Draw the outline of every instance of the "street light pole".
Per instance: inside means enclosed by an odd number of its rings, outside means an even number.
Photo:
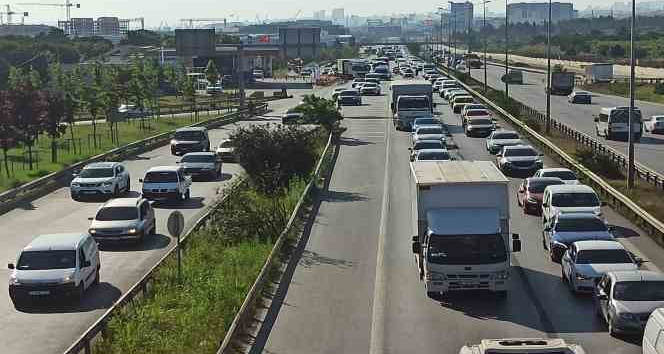
[[[627,186],[630,190],[634,187],[635,169],[634,144],[635,139],[633,126],[635,105],[635,37],[636,27],[635,0],[632,0],[631,28],[630,41],[630,99],[628,119],[629,124],[628,131],[629,136],[628,139],[628,175]]]
[[[508,75],[509,71],[509,57],[508,50],[509,52],[508,33],[509,20],[508,5],[508,0],[505,0],[506,7],[505,18],[505,75],[507,75]],[[506,76],[505,85],[505,96],[509,98],[509,81]]]
[[[548,14],[547,31],[547,75],[546,98],[546,110],[545,129],[545,133],[549,135],[550,131],[551,97],[551,33],[552,11],[552,5],[551,0],[549,0]]]
[[[484,38],[484,51],[483,55],[484,55],[483,59],[484,63],[484,91],[486,92],[488,88],[487,81],[487,44],[486,23],[486,4],[492,2],[489,0],[484,0],[483,3],[483,25],[482,32],[484,32],[483,36]]]
[[[440,53],[444,53],[443,38],[443,13],[444,9],[442,7],[438,7],[438,9],[440,13],[440,32],[439,51]]]

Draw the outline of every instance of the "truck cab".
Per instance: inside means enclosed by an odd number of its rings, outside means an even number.
[[[418,233],[412,238],[412,248],[421,279],[424,283],[428,296],[434,299],[446,292],[464,290],[486,290],[504,296],[509,288],[511,253],[521,251],[521,241],[518,234],[509,234],[509,199],[508,180],[490,161],[450,161],[428,162],[411,162],[413,193],[415,197],[414,217]]]
[[[596,133],[597,136],[604,136],[607,140],[616,139],[622,139],[627,140],[629,137],[629,107],[610,107],[608,108],[602,108],[599,114],[595,117]],[[637,142],[641,138],[643,129],[642,116],[640,109],[635,107],[633,114],[633,133],[635,134]]]
[[[390,87],[391,93],[391,102],[390,106],[393,114],[393,121],[397,130],[405,130],[410,131],[412,124],[416,118],[424,118],[433,117],[433,108],[435,105],[432,99],[432,87],[429,82],[422,80],[402,80],[393,82]]]

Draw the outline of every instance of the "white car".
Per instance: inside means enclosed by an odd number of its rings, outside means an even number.
[[[421,126],[416,129],[412,134],[412,144],[419,140],[438,140],[446,143],[446,136],[441,126],[439,125],[432,125],[430,126]]]
[[[654,134],[664,133],[664,115],[658,115],[656,116],[651,116],[649,120],[645,121],[644,122],[644,129],[646,132],[650,132]]]
[[[482,339],[480,344],[462,346],[458,354],[490,354],[499,353],[522,354],[531,354],[535,353],[550,354],[558,353],[559,354],[585,354],[584,350],[581,346],[574,344],[570,344],[559,338],[507,338],[503,339]]]
[[[235,147],[230,139],[223,139],[220,143],[216,150],[217,154],[222,161],[237,161],[237,156],[235,153]]]
[[[544,168],[537,171],[533,177],[556,177],[561,179],[565,184],[570,185],[577,185],[581,184],[578,178],[574,172],[566,168]]]
[[[488,152],[494,155],[500,152],[504,146],[511,146],[520,145],[523,143],[519,136],[515,131],[510,131],[501,130],[492,132],[490,136],[486,140],[486,148]]]
[[[131,188],[130,175],[127,169],[121,163],[115,162],[97,162],[85,166],[78,174],[74,174],[74,178],[70,184],[70,192],[72,199],[78,201],[84,197],[99,196],[109,197],[113,196],[117,197],[124,192],[129,192]]]
[[[542,206],[542,216],[544,225],[559,214],[574,213],[592,213],[601,218],[604,218],[601,209],[606,203],[601,201],[595,191],[590,186],[584,185],[563,185],[554,185],[546,187],[543,197]]]
[[[638,270],[639,266],[637,262],[619,241],[595,240],[585,240],[575,242],[571,244],[561,259],[561,274],[562,280],[568,284],[572,292],[592,292],[594,287],[595,281],[604,274],[611,271],[629,271]]]
[[[111,200],[100,207],[94,217],[89,218],[91,223],[87,232],[98,242],[122,242],[126,241],[135,242],[141,242],[147,235],[156,235],[156,228],[155,213],[149,201],[141,197],[134,197],[132,198],[117,198]]]
[[[421,149],[417,151],[414,160],[417,161],[448,161],[453,159],[447,149]]]
[[[183,202],[190,199],[190,189],[192,182],[191,177],[185,175],[183,166],[157,166],[149,169],[146,173],[144,178],[139,180],[140,183],[143,183],[142,190],[143,197],[149,200],[162,201],[169,201]]]

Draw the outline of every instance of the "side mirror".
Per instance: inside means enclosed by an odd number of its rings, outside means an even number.
[[[84,268],[89,267],[91,266],[91,262],[88,260],[87,260],[83,263],[82,267]]]
[[[143,179],[139,179],[139,181],[138,179],[139,183],[143,183],[144,182]]]
[[[599,122],[599,118],[594,118],[594,122]]]
[[[413,151],[413,148],[411,147],[408,148],[409,151]]]
[[[94,220],[94,217],[88,217],[87,219],[90,221]]]
[[[8,263],[8,269],[12,270],[15,269],[15,265],[12,263]]]
[[[414,162],[415,161],[415,157],[416,156],[412,155],[410,157],[410,162]]]
[[[412,251],[417,254],[421,253],[422,247],[421,248],[421,243],[418,241],[413,241],[412,244]]]
[[[512,252],[521,252],[522,245],[520,239],[516,239],[512,240]]]

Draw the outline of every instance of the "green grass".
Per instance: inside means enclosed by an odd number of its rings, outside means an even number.
[[[81,141],[76,140],[76,153],[72,147],[61,146],[58,150],[58,162],[51,162],[51,140],[46,136],[40,137],[32,151],[38,151],[31,171],[27,163],[27,149],[22,147],[9,150],[8,158],[10,170],[10,176],[5,173],[4,158],[0,152],[0,191],[6,190],[48,174],[62,169],[70,165],[123,145],[194,123],[194,119],[187,117],[153,119],[145,123],[146,127],[142,129],[139,121],[122,122],[118,124],[119,144],[112,143],[110,136],[110,124],[102,123],[97,124],[98,145],[94,146],[92,135],[93,129],[92,125],[78,125],[74,127],[75,137]],[[198,121],[219,117],[216,113],[212,114],[199,114]],[[59,140],[60,144],[64,144],[65,140],[71,138],[69,130]]]
[[[625,82],[618,82],[616,83],[604,83],[586,84],[582,86],[582,89],[603,94],[625,97],[629,97],[629,83]],[[664,95],[662,95],[655,93],[655,84],[641,83],[636,85],[635,96],[637,100],[664,104]]]

